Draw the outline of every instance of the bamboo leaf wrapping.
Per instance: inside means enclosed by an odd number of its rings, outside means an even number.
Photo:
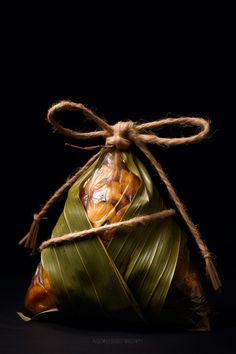
[[[172,217],[164,220],[156,220],[144,225],[140,225],[124,230],[116,230],[115,236],[106,249],[98,236],[90,237],[49,247],[43,250],[41,258],[43,266],[47,272],[52,285],[59,301],[59,310],[70,313],[79,318],[103,318],[118,319],[137,323],[145,321],[154,323],[158,321],[158,316],[162,308],[172,280],[177,262],[182,232]],[[124,215],[123,220],[165,209],[164,203],[143,164],[130,152],[122,152],[127,168],[137,176],[141,182],[139,189]],[[71,188],[63,211],[52,233],[52,237],[60,236],[71,232],[84,230],[92,227],[89,221],[82,203],[79,197],[81,186],[101,163],[107,151],[102,150],[99,158],[76,182]]]

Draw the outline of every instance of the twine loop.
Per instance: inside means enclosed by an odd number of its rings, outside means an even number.
[[[148,144],[153,144],[166,147],[191,143],[198,142],[204,139],[208,135],[210,128],[210,122],[204,119],[197,117],[189,117],[167,118],[150,122],[139,124],[132,121],[121,121],[113,125],[108,124],[108,123],[82,104],[69,101],[61,101],[50,108],[47,116],[49,123],[53,125],[56,131],[66,136],[77,139],[91,139],[101,137],[106,138],[106,147],[114,146],[119,149],[124,150],[129,148],[132,142],[138,145],[139,143]],[[93,121],[102,129],[97,131],[87,132],[75,131],[65,127],[55,119],[55,113],[63,109],[66,110],[76,110],[80,112],[88,119]],[[190,126],[198,127],[199,131],[197,133],[187,137],[179,137],[163,138],[152,132],[152,129],[159,129],[169,125],[171,126],[175,125]],[[85,147],[87,150],[89,147]]]

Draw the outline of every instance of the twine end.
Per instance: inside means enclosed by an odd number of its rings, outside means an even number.
[[[30,228],[28,233],[20,240],[18,244],[21,245],[22,245],[26,248],[30,248],[32,251],[30,255],[32,256],[35,254],[37,238],[38,235],[41,218],[37,215],[39,214],[34,214],[33,221]]]
[[[211,255],[207,255],[209,256],[205,257],[206,269],[206,275],[210,280],[215,291],[220,291],[222,287],[222,284],[216,269],[212,259],[212,257]]]

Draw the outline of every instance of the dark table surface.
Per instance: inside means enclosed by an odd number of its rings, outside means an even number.
[[[25,322],[18,317],[16,311],[21,310],[24,293],[30,279],[30,274],[19,269],[4,272],[4,268],[1,277],[1,296],[0,327],[0,354],[12,353],[23,354],[50,354],[105,353],[200,353],[236,353],[235,336],[236,338],[236,328],[235,311],[233,305],[234,296],[226,298],[221,295],[217,305],[217,314],[213,320],[211,332],[203,333],[198,332],[178,333],[174,332],[170,333],[164,332],[143,332],[139,330],[131,329],[127,330],[107,327],[93,328],[85,328],[82,323],[76,327],[56,323],[36,322]]]

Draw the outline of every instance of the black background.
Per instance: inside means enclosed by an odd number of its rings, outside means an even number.
[[[133,351],[143,353],[234,353],[235,315],[235,247],[233,182],[235,111],[234,107],[235,93],[234,87],[235,77],[233,49],[233,28],[230,10],[216,9],[209,11],[193,9],[181,17],[167,11],[163,16],[158,12],[141,8],[128,10],[112,9],[104,22],[94,9],[87,12],[66,11],[55,26],[50,23],[54,13],[44,12],[44,16],[18,16],[16,8],[9,18],[12,29],[4,39],[2,74],[2,140],[2,204],[3,208],[1,222],[2,231],[1,244],[1,292],[0,353],[88,353],[105,352],[124,353]],[[53,133],[45,118],[49,107],[62,98],[84,103],[110,122],[129,119],[151,121],[169,115],[193,115],[210,118],[212,122],[212,136],[200,144],[166,149],[152,146],[152,151],[163,166],[193,219],[199,228],[210,249],[216,256],[216,263],[223,282],[223,289],[221,295],[215,295],[206,283],[206,288],[214,308],[213,329],[211,334],[150,333],[124,332],[120,330],[70,328],[53,324],[26,324],[17,317],[15,311],[22,309],[23,296],[40,256],[28,257],[28,252],[16,244],[27,231],[33,214],[76,168],[83,165],[93,153],[65,148],[66,138]],[[97,129],[94,125],[84,122],[75,114],[65,114],[63,122],[78,129]],[[48,235],[63,203],[49,213],[49,221],[43,221],[41,236]],[[199,267],[203,262],[199,259]]]

